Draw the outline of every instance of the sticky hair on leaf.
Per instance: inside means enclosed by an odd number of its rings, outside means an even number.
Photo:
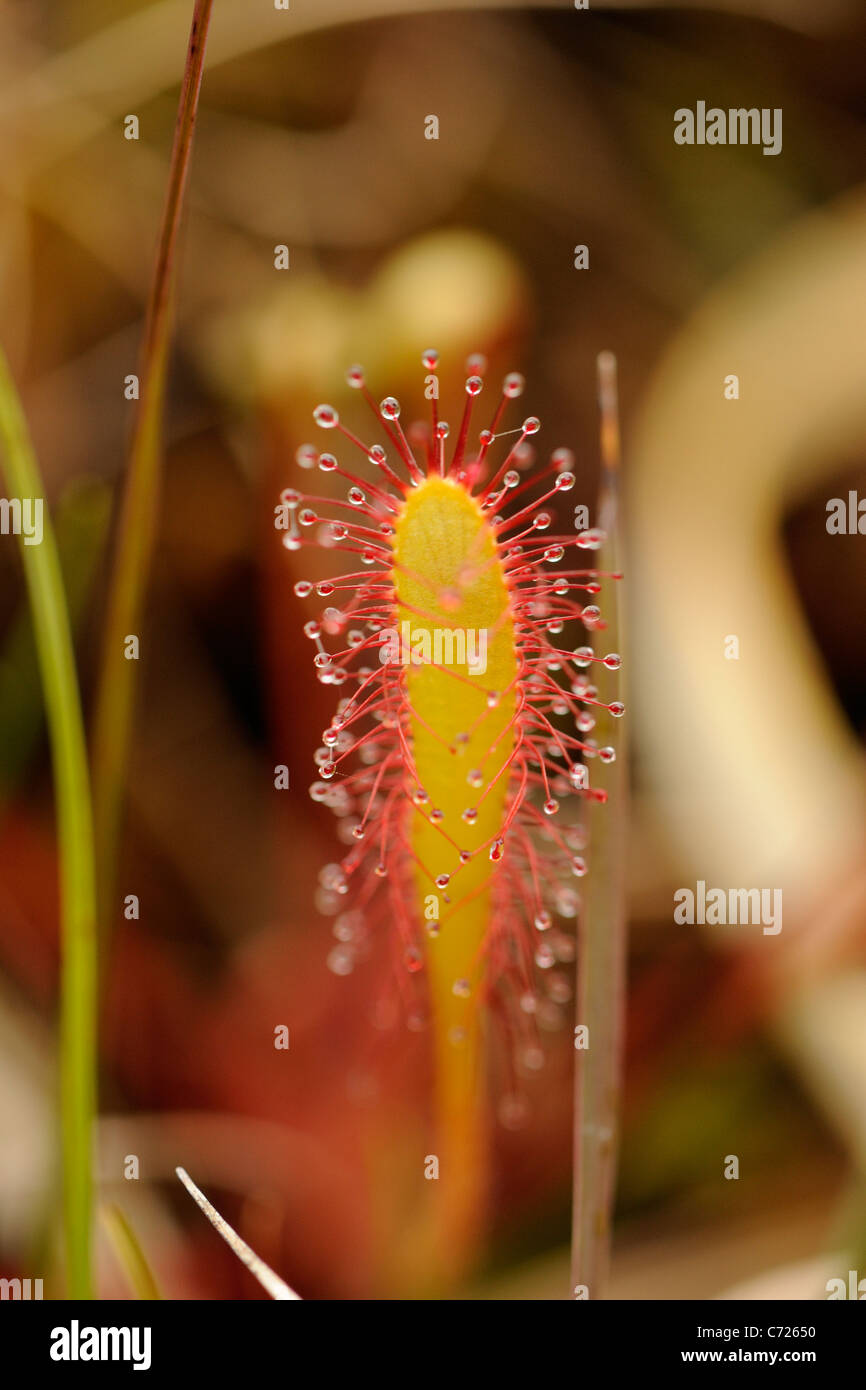
[[[452,1047],[466,1043],[485,1005],[506,1031],[510,1064],[534,1070],[543,1062],[537,1029],[555,1026],[572,985],[555,967],[574,958],[574,938],[556,922],[575,919],[581,904],[574,880],[585,874],[585,830],[560,812],[568,798],[605,800],[590,784],[588,764],[596,756],[610,763],[616,752],[593,741],[594,708],[624,713],[621,702],[602,702],[590,672],[620,668],[619,654],[596,650],[585,638],[605,631],[596,598],[601,573],[578,562],[605,542],[601,530],[552,535],[557,497],[574,487],[571,452],[557,449],[546,466],[536,469],[531,443],[541,424],[531,415],[516,429],[500,429],[508,405],[523,393],[523,377],[507,375],[488,426],[473,434],[473,412],[484,387],[485,361],[477,354],[468,361],[465,397],[453,450],[446,452],[451,431],[432,400],[429,426],[402,427],[400,402],[388,395],[377,404],[358,365],[349,369],[347,382],[367,400],[388,442],[365,444],[327,403],[316,407],[313,418],[372,464],[374,481],[346,469],[336,455],[304,444],[296,456],[301,467],[336,474],[347,484],[344,500],[288,489],[282,493],[288,549],[314,544],[355,556],[364,568],[321,582],[299,581],[294,591],[332,600],[306,627],[320,682],[343,689],[317,755],[318,777],[309,794],[335,812],[349,853],[321,871],[319,906],[335,918],[330,969],[348,975],[367,952],[373,931],[388,931],[410,1027],[422,1027],[432,1007],[439,1035]],[[510,1123],[519,1108],[510,1090],[501,1117]],[[439,355],[430,350],[421,357],[424,369],[436,367]],[[503,434],[507,442],[497,463],[490,457]]]

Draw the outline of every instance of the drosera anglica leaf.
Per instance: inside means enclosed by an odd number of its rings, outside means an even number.
[[[619,669],[619,653],[596,652],[589,640],[606,627],[596,601],[601,575],[580,561],[605,542],[599,529],[553,535],[558,499],[574,487],[571,453],[556,449],[546,467],[533,468],[538,420],[530,415],[517,429],[501,429],[507,406],[523,393],[523,377],[509,373],[487,428],[473,434],[474,406],[484,387],[485,361],[478,355],[468,361],[465,400],[453,450],[447,447],[452,432],[432,400],[430,424],[403,429],[400,404],[391,396],[377,404],[359,366],[349,369],[347,383],[365,396],[388,442],[367,444],[325,403],[314,410],[315,422],[367,459],[365,477],[348,470],[335,453],[304,445],[296,456],[302,468],[337,474],[348,485],[344,500],[287,488],[275,512],[289,550],[312,544],[354,555],[365,568],[321,582],[299,581],[295,593],[329,600],[320,617],[305,624],[320,682],[344,689],[316,757],[319,773],[310,795],[336,812],[348,855],[321,871],[320,907],[335,917],[330,966],[338,974],[351,974],[377,928],[388,930],[410,1027],[432,1023],[442,1186],[448,1188],[443,1240],[457,1244],[483,1206],[485,1123],[479,1088],[484,1021],[494,1018],[504,1032],[510,1079],[498,1103],[501,1122],[517,1126],[527,1113],[522,1076],[544,1065],[539,1030],[559,1021],[572,989],[557,965],[574,960],[574,940],[556,921],[575,919],[581,905],[574,880],[585,874],[583,829],[559,814],[569,797],[603,801],[606,794],[589,786],[588,760],[615,758],[612,746],[599,749],[591,736],[597,709],[619,718],[624,706],[601,699],[590,672]],[[425,372],[435,372],[439,356],[431,350],[421,357]]]

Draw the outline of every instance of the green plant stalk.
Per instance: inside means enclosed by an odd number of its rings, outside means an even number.
[[[99,912],[103,940],[107,934],[120,836],[124,787],[134,707],[135,664],[124,658],[125,637],[139,631],[158,517],[162,432],[177,245],[188,175],[212,0],[195,0],[170,167],[170,173],[147,314],[139,374],[140,395],[120,513],[106,618],[93,728],[93,766]]]
[[[0,814],[23,779],[44,734],[44,720],[39,696],[40,672],[28,600],[24,598],[5,635],[0,660],[0,710],[3,722],[4,745],[0,774]],[[108,490],[100,482],[66,490],[54,503],[53,522],[70,620],[74,636],[90,603],[106,536],[108,520]]]
[[[600,746],[616,744],[617,762],[607,766],[599,764],[592,783],[609,791],[607,805],[591,807],[589,868],[578,935],[577,966],[577,1024],[588,1026],[589,1046],[575,1051],[573,1230],[572,1235],[572,1294],[594,1298],[602,1297],[608,1272],[616,1164],[618,1117],[624,1025],[626,944],[625,907],[627,753],[623,722],[600,708],[594,734]],[[602,464],[598,525],[608,535],[599,557],[600,570],[617,573],[621,565],[617,491],[619,452],[615,359],[605,352],[598,359],[601,418]],[[605,650],[623,650],[619,581],[604,580],[598,601],[607,620]]]
[[[92,1137],[96,1104],[96,904],[92,812],[85,737],[70,625],[56,542],[44,498],[43,485],[21,405],[4,356],[0,350],[0,430],[6,475],[15,496],[43,500],[43,537],[40,545],[20,545],[35,633],[52,753],[57,811],[60,881],[61,960],[60,973],[60,1090],[64,1245],[69,1296],[78,1299],[91,1298]]]

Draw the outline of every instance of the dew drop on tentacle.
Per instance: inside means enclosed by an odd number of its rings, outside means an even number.
[[[566,1004],[573,998],[573,990],[570,982],[558,973],[553,973],[547,983],[547,994],[552,1001],[558,1004]],[[575,955],[573,938],[564,938],[571,950],[570,960]],[[557,954],[560,961],[567,960],[567,956],[558,951]]]
[[[584,531],[579,533],[576,538],[576,544],[583,549],[600,549],[607,539],[606,534],[598,528]]]
[[[506,375],[503,385],[503,394],[510,399],[514,399],[520,396],[523,392],[525,385],[525,379],[522,374],[515,372],[511,372]]]
[[[528,1100],[524,1095],[515,1093],[507,1093],[500,1098],[497,1108],[497,1116],[501,1125],[509,1131],[518,1131],[527,1125],[530,1115],[530,1108]]]
[[[416,946],[408,946],[404,953],[404,962],[408,970],[412,973],[422,970],[424,964],[423,955],[420,949]]]
[[[333,947],[327,957],[327,968],[336,975],[343,976],[351,974],[354,968],[355,960],[353,951],[346,945],[342,945]]]
[[[580,897],[574,891],[564,887],[559,887],[554,894],[554,904],[557,912],[561,917],[572,918],[576,917],[580,907]]]
[[[536,963],[540,969],[545,970],[551,969],[555,965],[556,961],[555,955],[551,946],[543,940],[537,947],[534,953],[534,958]]]
[[[542,1070],[545,1064],[545,1055],[543,1049],[536,1045],[529,1045],[522,1050],[521,1057],[522,1066],[528,1071],[535,1072]]]

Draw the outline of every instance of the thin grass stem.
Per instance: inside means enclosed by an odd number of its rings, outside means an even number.
[[[598,766],[593,782],[608,791],[607,805],[590,807],[590,869],[585,884],[583,913],[578,932],[577,969],[577,1023],[588,1028],[588,1047],[575,1048],[573,1231],[572,1236],[572,1296],[596,1298],[603,1296],[608,1271],[616,1166],[618,1121],[624,1024],[626,940],[625,891],[627,791],[624,721],[616,720],[602,706],[594,733],[600,746],[616,742],[617,762]],[[600,553],[599,568],[607,572],[619,572],[621,549],[618,504],[618,478],[620,449],[615,358],[603,352],[598,360],[602,466],[598,524],[608,537]],[[599,601],[607,618],[606,649],[621,652],[623,637],[619,582],[605,579]]]
[[[212,0],[196,0],[182,86],[164,211],[146,319],[139,374],[139,399],[118,524],[93,725],[93,766],[98,895],[103,940],[107,931],[120,836],[125,782],[134,709],[136,665],[125,658],[125,638],[139,632],[158,518],[164,407],[179,233],[188,175]]]
[[[200,1209],[236,1255],[273,1299],[279,1301],[300,1301],[300,1296],[271,1269],[233,1229],[208,1200],[182,1167],[176,1167],[177,1176]]]
[[[112,1203],[102,1209],[101,1218],[113,1249],[131,1288],[139,1300],[156,1301],[163,1299],[158,1284],[131,1224],[118,1204]]]

